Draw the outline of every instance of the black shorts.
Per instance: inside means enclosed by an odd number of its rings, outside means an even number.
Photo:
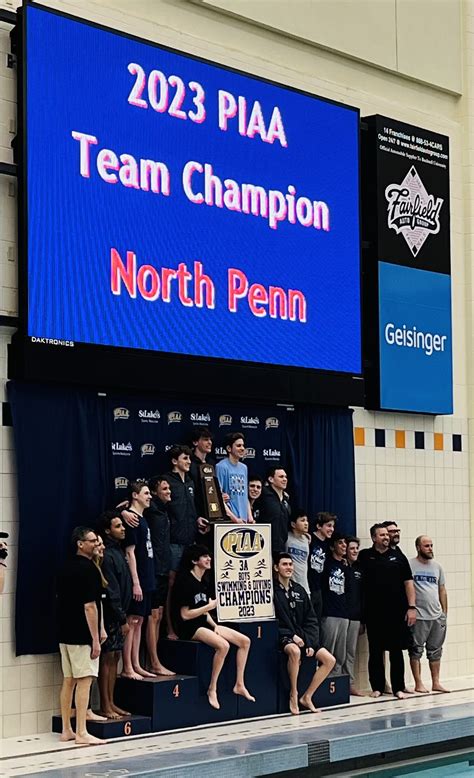
[[[151,612],[151,608],[152,592],[144,592],[142,601],[138,601],[132,598],[132,600],[128,609],[128,615],[135,616],[143,617],[147,617]]]
[[[167,599],[168,589],[168,583],[169,579],[168,575],[157,575],[156,589],[152,592],[151,609],[157,609],[165,605]]]
[[[124,640],[121,625],[117,623],[114,623],[106,625],[106,631],[108,636],[106,640],[103,644],[101,650],[103,653],[119,651],[123,650]]]

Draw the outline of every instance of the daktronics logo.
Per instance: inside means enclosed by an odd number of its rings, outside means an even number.
[[[154,444],[148,443],[146,443],[141,445],[140,449],[141,455],[141,457],[153,455],[155,454],[155,448]]]
[[[191,413],[190,416],[190,420],[195,424],[203,424],[210,423],[211,419],[210,413],[206,412],[208,413]]]
[[[161,416],[160,411],[156,409],[157,410],[148,410],[144,409],[138,411],[138,417],[142,423],[156,423],[160,420]]]
[[[116,477],[114,482],[115,484],[115,488],[118,489],[123,489],[128,487],[128,479],[125,477]]]
[[[168,425],[169,425],[173,423],[180,423],[182,420],[182,413],[178,411],[172,411],[174,412],[169,412],[167,415],[167,421]]]
[[[113,410],[114,421],[121,420],[128,420],[130,416],[130,413],[128,409],[124,407],[118,407]]]
[[[131,443],[112,442],[111,445],[113,455],[130,456],[133,450],[133,447]]]
[[[226,426],[230,426],[232,423],[232,416],[228,414],[224,414],[220,416],[219,417],[219,427]]]
[[[440,212],[444,201],[442,198],[429,195],[415,167],[413,165],[401,183],[388,185],[385,190],[385,197],[388,203],[387,210],[388,214],[387,221],[388,228],[402,234],[413,256],[416,257],[430,234],[437,234],[440,230]]]
[[[260,421],[258,417],[241,416],[240,421],[242,427],[245,428],[255,428],[259,426]]]
[[[278,418],[274,417],[268,417],[265,421],[265,430],[272,429],[277,429],[279,426],[279,422]]]
[[[268,449],[263,449],[263,455],[266,460],[272,460],[279,461],[281,457],[281,453],[280,450],[270,448]]]

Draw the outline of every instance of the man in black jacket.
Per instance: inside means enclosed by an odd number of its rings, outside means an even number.
[[[114,691],[117,674],[117,668],[124,642],[124,638],[130,628],[127,617],[127,611],[130,605],[132,594],[132,581],[125,555],[121,545],[125,537],[125,530],[119,510],[111,510],[101,515],[98,524],[98,532],[104,541],[105,547],[102,565],[102,572],[107,582],[107,595],[104,607],[104,624],[108,637],[102,647],[98,677],[102,713],[109,718],[116,719],[129,714],[114,704]]]
[[[318,712],[311,699],[318,688],[334,667],[335,659],[326,649],[320,647],[319,625],[308,595],[302,586],[292,581],[293,569],[293,560],[287,552],[278,554],[274,567],[276,575],[274,599],[276,617],[279,623],[279,640],[280,646],[288,658],[287,668],[290,681],[290,698],[289,705],[291,713],[295,715],[299,714],[297,682],[302,657],[315,657],[318,665],[310,684],[299,700],[300,705],[314,713]]]
[[[288,531],[291,515],[291,510],[289,502],[289,497],[286,491],[288,480],[287,475],[280,463],[270,468],[267,474],[267,479],[268,484],[263,487],[261,496],[255,501],[254,508],[258,514],[257,523],[271,524],[272,552],[274,557],[285,550],[285,546],[288,536]]]

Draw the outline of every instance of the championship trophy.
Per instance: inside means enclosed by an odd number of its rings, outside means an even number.
[[[219,483],[215,473],[214,466],[209,464],[201,464],[200,469],[201,485],[204,509],[205,514],[204,518],[211,522],[227,520],[223,498]]]

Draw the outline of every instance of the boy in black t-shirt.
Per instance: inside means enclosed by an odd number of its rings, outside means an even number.
[[[141,667],[139,653],[143,620],[151,613],[152,593],[155,589],[155,570],[150,531],[149,527],[143,515],[144,510],[149,508],[152,497],[148,486],[145,481],[130,481],[130,511],[138,517],[138,526],[134,528],[127,525],[126,529],[125,546],[126,555],[132,579],[132,600],[128,610],[128,622],[130,629],[126,636],[123,652],[123,676],[136,680],[140,680],[144,677],[157,677]]]
[[[208,588],[203,576],[211,568],[211,559],[208,549],[204,546],[195,544],[185,550],[182,561],[182,568],[176,579],[172,593],[171,606],[179,639],[199,641],[211,646],[215,651],[208,693],[208,699],[211,706],[216,709],[220,708],[217,695],[217,682],[231,643],[237,646],[236,663],[236,681],[233,689],[234,693],[254,702],[255,698],[247,691],[244,680],[244,673],[250,647],[250,638],[234,630],[217,624],[209,614],[216,608],[216,599],[209,599]]]
[[[311,593],[311,601],[319,622],[321,625],[322,613],[322,604],[321,579],[326,559],[329,553],[329,541],[335,529],[336,517],[334,514],[327,512],[321,512],[317,514],[315,531],[312,534],[308,564],[308,581]]]
[[[91,528],[80,526],[72,532],[72,545],[76,555],[67,562],[58,577],[57,590],[59,641],[62,669],[64,677],[60,697],[62,724],[61,741],[75,740],[76,744],[87,745],[98,744],[106,742],[90,735],[86,728],[86,719],[90,689],[93,678],[98,676],[101,645],[107,636],[102,626],[102,584],[100,572],[92,560],[98,541],[96,533]],[[76,733],[72,731],[71,720],[72,697],[75,691],[76,709]]]
[[[354,670],[358,639],[361,630],[362,608],[362,572],[358,561],[360,542],[359,538],[352,536],[346,536],[346,542],[347,546],[346,555],[347,560],[346,579],[347,588],[346,593],[347,607],[349,623],[347,635],[346,656],[343,672],[350,676],[350,693],[354,696],[366,696],[355,685],[355,674]]]
[[[322,630],[324,646],[336,657],[336,663],[332,675],[340,675],[346,659],[347,632],[349,624],[346,594],[346,577],[347,565],[345,557],[347,547],[345,538],[334,532],[329,543],[330,552],[326,560],[321,578],[323,607]]]

